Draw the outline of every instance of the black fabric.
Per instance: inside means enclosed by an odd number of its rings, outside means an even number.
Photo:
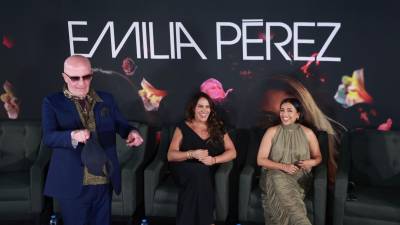
[[[371,147],[370,146],[371,151],[367,153],[371,159],[371,163],[376,170],[377,170],[378,174],[381,178],[385,180],[394,176],[398,175],[400,172],[400,137],[399,133],[395,132],[391,132],[384,135],[384,132],[379,132],[369,136]]]
[[[383,132],[375,130],[363,130],[359,131],[353,131],[343,138],[337,177],[335,185],[335,193],[333,225],[350,224],[400,224],[400,196],[399,192],[400,182],[400,175],[398,171],[400,132],[396,131],[389,131]]]
[[[352,168],[350,176],[350,179],[358,185],[372,185],[378,187],[382,187],[395,186],[400,187],[400,162],[400,132],[383,132],[369,130],[354,132],[351,137],[351,159]]]
[[[179,189],[176,222],[177,225],[206,225],[213,224],[214,198],[214,192],[212,178],[209,167],[201,163],[184,162],[174,164],[174,170],[177,184]]]
[[[371,187],[357,186],[355,192],[357,199],[352,201],[346,201],[345,206],[346,216],[367,218],[372,219],[378,220],[395,221],[400,222],[400,196],[398,188],[375,188]]]
[[[187,161],[171,163],[172,170],[174,175],[175,181],[179,189],[176,222],[177,225],[208,225],[214,223],[213,218],[214,204],[213,173],[214,169],[210,169],[210,167],[203,164],[197,160],[185,160]],[[208,139],[205,140],[195,133],[184,121],[178,125],[181,131],[183,136],[180,148],[180,151],[185,151],[199,149],[206,149],[209,151],[209,155],[217,155],[222,151],[208,142]]]
[[[110,160],[108,158],[103,148],[100,144],[98,140],[97,134],[95,132],[91,132],[90,137],[85,144],[82,150],[81,154],[81,158],[83,165],[85,165],[88,169],[89,173],[90,173],[97,176],[110,176],[111,173],[112,175],[112,164]],[[103,169],[104,164],[106,168],[107,173],[105,174],[103,170]]]
[[[223,144],[212,144],[209,140],[209,138],[204,140],[191,128],[184,121],[178,124],[178,126],[185,138],[183,138],[180,148],[180,151],[186,151],[196,149],[207,149],[209,153],[209,155],[214,156],[221,154],[223,151]],[[198,160],[193,160],[196,161]]]

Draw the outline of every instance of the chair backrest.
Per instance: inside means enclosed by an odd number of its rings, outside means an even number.
[[[357,184],[361,184],[382,187],[400,187],[400,132],[396,131],[388,131],[384,132],[375,130],[358,130],[350,133],[348,149],[351,157],[350,166],[349,179]]]
[[[145,153],[144,151],[137,151],[127,146],[125,140],[123,139],[118,135],[116,135],[116,146],[118,157],[120,163],[123,164],[128,161],[133,157],[137,158],[141,161],[142,158],[144,157]],[[145,124],[135,122],[131,122],[130,124],[138,129],[144,141],[144,146],[146,143],[148,132],[148,126]],[[140,145],[138,148],[141,147]]]
[[[250,165],[256,168],[255,173],[257,177],[260,173],[260,168],[257,164],[257,157],[260,144],[266,130],[263,128],[255,127],[250,130],[249,144],[248,146],[246,160],[246,165]]]
[[[160,141],[156,155],[156,160],[168,161],[167,160],[167,153],[173,136],[176,126],[170,126],[166,127],[163,127],[161,131],[160,137]]]
[[[329,145],[328,134],[324,131],[316,131],[316,133],[315,133],[317,137],[319,145],[322,158],[322,160],[321,164],[327,164],[328,162],[329,149]]]
[[[38,153],[41,140],[41,128],[39,122],[15,121],[0,121],[0,172],[4,172],[27,171],[30,167],[36,158]]]
[[[248,148],[249,144],[250,136],[250,129],[244,129],[241,128],[237,129],[233,129],[229,132],[228,133],[233,142],[237,152],[236,158],[234,160],[234,168],[236,168],[240,170],[242,169],[246,162]]]

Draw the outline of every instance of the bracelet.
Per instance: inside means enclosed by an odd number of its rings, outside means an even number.
[[[188,159],[193,159],[193,156],[191,151],[187,151]]]
[[[188,150],[186,153],[186,158],[189,159],[190,159],[190,152]]]
[[[187,151],[187,158],[189,159],[193,159],[193,156],[191,151]]]

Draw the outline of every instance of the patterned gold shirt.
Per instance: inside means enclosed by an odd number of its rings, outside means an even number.
[[[83,126],[91,132],[96,131],[96,123],[94,113],[94,107],[97,102],[101,102],[103,101],[97,94],[94,90],[90,90],[87,96],[82,98],[72,95],[65,86],[63,92],[68,99],[74,102],[76,108]],[[84,167],[83,185],[96,185],[110,183],[106,176],[97,176],[92,174],[88,171],[87,167]],[[104,164],[103,169],[104,174],[107,174],[106,166]]]

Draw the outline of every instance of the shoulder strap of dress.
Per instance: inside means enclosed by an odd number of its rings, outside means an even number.
[[[188,128],[188,126],[185,121],[182,121],[178,123],[177,126],[181,131],[182,132]]]

